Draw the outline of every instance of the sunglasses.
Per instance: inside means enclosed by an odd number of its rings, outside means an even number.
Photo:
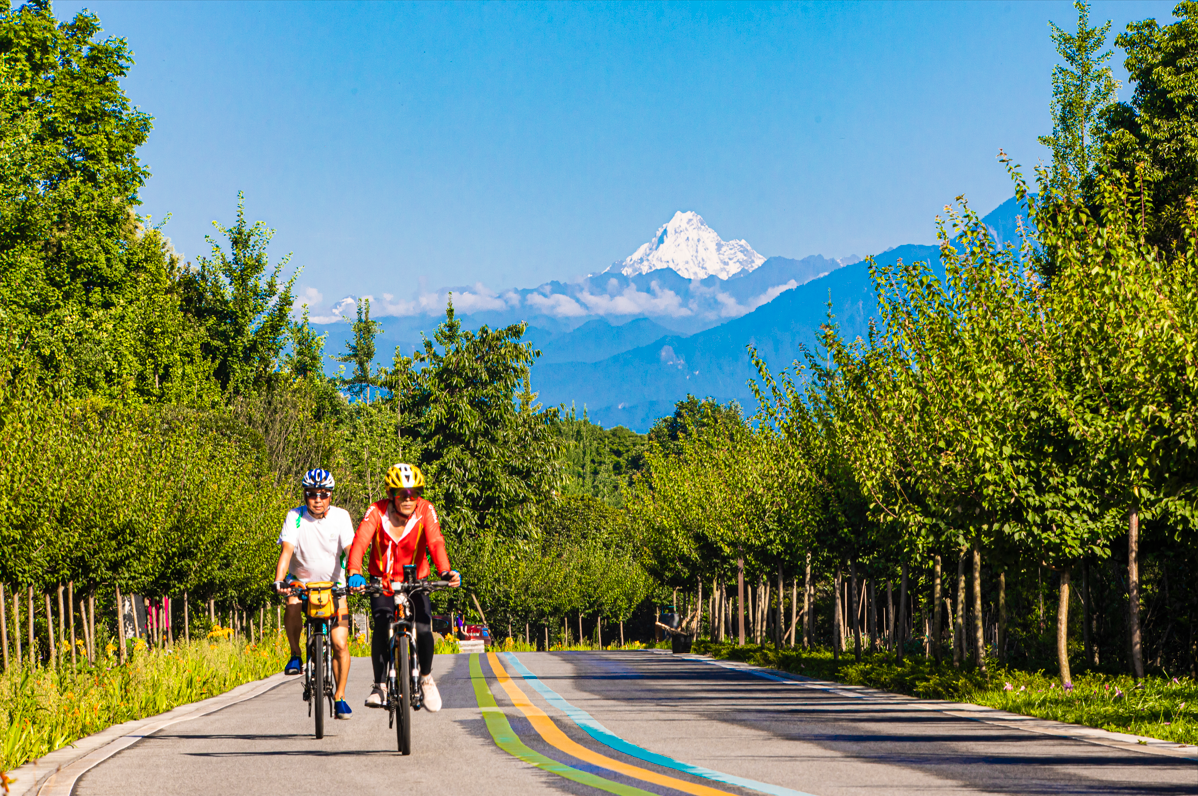
[[[326,500],[331,497],[331,492],[327,491],[305,491],[305,499],[315,499]]]
[[[392,498],[400,498],[403,500],[411,500],[420,496],[421,490],[417,488],[412,488],[408,489],[389,489],[389,493]]]

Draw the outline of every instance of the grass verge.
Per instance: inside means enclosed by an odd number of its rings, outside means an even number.
[[[79,739],[120,723],[152,716],[185,704],[221,694],[239,685],[278,673],[287,656],[286,642],[281,635],[258,645],[238,640],[194,640],[189,643],[177,642],[171,650],[137,648],[125,665],[118,664],[111,646],[92,668],[81,662],[79,668],[14,668],[0,675],[0,770],[10,770]]]
[[[901,665],[886,654],[864,655],[858,664],[851,654],[835,663],[829,650],[775,650],[772,646],[717,644],[700,640],[695,642],[694,651],[721,659],[736,660],[826,680],[871,687],[917,697],[974,703],[1026,715],[1186,744],[1198,744],[1198,684],[1193,679],[1151,675],[1138,684],[1131,676],[1096,673],[1075,674],[1071,688],[1063,688],[1057,679],[1042,671],[1030,672],[993,666],[986,673],[956,669],[949,663],[937,664],[920,656],[908,656]]]

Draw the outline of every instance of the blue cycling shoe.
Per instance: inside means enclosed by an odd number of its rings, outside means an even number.
[[[346,720],[351,719],[352,711],[347,703],[346,703],[344,699],[336,701],[334,708],[335,718]]]
[[[291,657],[284,670],[284,675],[299,675],[302,671],[302,661],[299,655]]]

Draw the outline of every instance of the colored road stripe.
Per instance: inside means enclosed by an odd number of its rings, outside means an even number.
[[[718,782],[777,796],[813,796],[807,793],[709,769],[679,761],[650,751],[624,740],[610,731],[585,711],[574,706],[559,695],[534,674],[509,651],[505,656],[517,672],[552,705],[560,710],[593,738],[620,753],[657,765]]]
[[[547,757],[527,747],[512,729],[506,717],[495,701],[487,685],[480,666],[478,654],[471,654],[469,661],[470,675],[475,695],[489,732],[499,748],[526,763],[576,782],[620,796],[657,796],[650,792],[631,786],[615,782],[571,767]]]
[[[495,652],[490,652],[488,656],[493,672],[515,706],[521,710],[534,728],[548,744],[564,752],[588,763],[608,769],[632,778],[699,796],[728,796],[727,792],[704,785],[689,782],[610,758],[579,744],[565,734],[540,708],[533,704],[519,687],[507,674]]]

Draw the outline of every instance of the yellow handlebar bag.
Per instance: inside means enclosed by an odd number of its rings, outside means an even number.
[[[331,618],[335,612],[335,607],[332,590],[334,584],[330,582],[311,582],[306,584],[307,596],[307,615],[311,618]]]

